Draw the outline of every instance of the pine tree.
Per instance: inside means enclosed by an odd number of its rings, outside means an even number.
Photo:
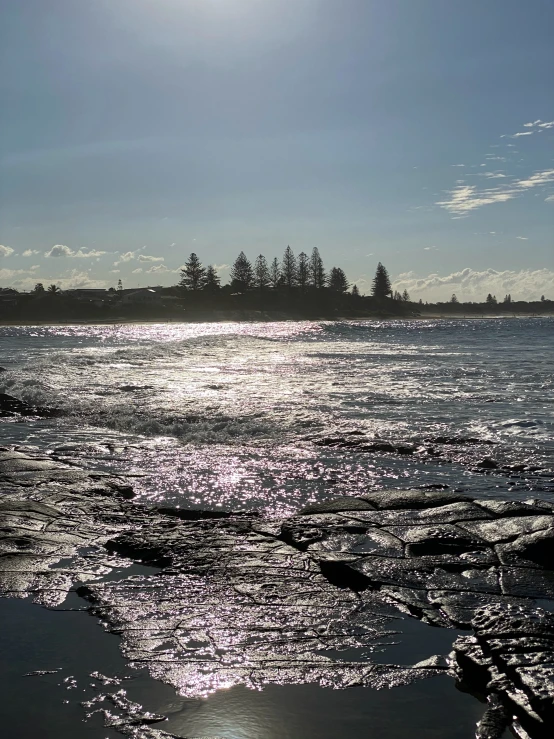
[[[497,298],[489,293],[487,296],[486,301],[485,301],[488,307],[495,307],[497,304]]]
[[[269,276],[270,284],[273,289],[277,289],[281,282],[281,271],[279,263],[277,259],[278,258],[274,258],[270,266],[269,271]]]
[[[316,246],[314,247],[310,259],[310,277],[312,286],[317,289],[320,289],[324,287],[326,282],[326,277],[322,259]]]
[[[356,284],[355,283],[352,287],[351,293],[354,298],[358,298],[360,297],[360,293],[358,288]]]
[[[287,246],[283,256],[281,268],[282,281],[285,286],[290,289],[297,283],[297,263],[293,252],[290,246]]]
[[[297,270],[297,283],[303,293],[307,288],[309,283],[310,271],[310,263],[307,255],[303,252],[301,252],[298,257]]]
[[[382,299],[392,295],[392,287],[388,273],[385,267],[379,261],[376,271],[372,287],[372,295],[378,299]]]
[[[450,303],[454,304],[458,304],[459,302],[457,297],[455,293],[453,293],[450,300]]]
[[[209,265],[206,270],[204,284],[202,289],[207,292],[213,293],[217,292],[220,288],[220,278],[214,266],[213,265]]]
[[[393,299],[396,301],[402,301],[402,296],[399,291],[394,290]]]
[[[245,292],[252,287],[254,280],[254,276],[252,266],[250,262],[245,255],[243,251],[241,251],[234,263],[230,274],[231,280],[231,285],[233,289],[239,292]]]
[[[402,294],[402,300],[405,302],[410,302],[410,297],[408,292],[407,289],[405,289]]]
[[[39,282],[40,283],[36,283],[34,287],[32,292],[36,295],[42,295],[45,293],[45,289],[43,283]]]
[[[336,292],[343,293],[347,291],[349,286],[346,276],[343,270],[337,267],[333,267],[330,272],[329,285],[329,289]]]
[[[121,279],[118,279],[117,286],[117,291],[121,292],[123,289],[123,284]]]
[[[183,289],[189,291],[197,291],[203,289],[205,283],[206,271],[195,253],[191,253],[188,260],[181,269],[181,279],[178,285]]]
[[[270,286],[271,282],[270,273],[265,256],[260,254],[255,261],[254,270],[254,286],[260,290],[265,290]]]

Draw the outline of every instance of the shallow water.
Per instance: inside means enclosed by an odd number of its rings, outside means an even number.
[[[410,735],[451,739],[469,739],[485,708],[472,697],[458,690],[451,679],[441,676],[406,686],[378,691],[361,688],[342,690],[325,689],[315,685],[269,685],[259,692],[240,686],[218,691],[205,699],[189,699],[176,695],[170,687],[152,680],[143,672],[129,669],[119,653],[116,638],[102,631],[95,620],[83,611],[46,611],[24,600],[2,600],[0,604],[0,647],[3,657],[0,668],[0,683],[3,695],[2,730],[9,739],[30,739],[40,726],[40,735],[46,739],[114,739],[121,735],[106,727],[98,714],[87,720],[79,703],[112,691],[125,690],[129,699],[138,703],[147,710],[167,716],[168,720],[153,726],[184,737],[216,737],[223,739],[348,739],[361,736],[400,739],[406,736],[406,728],[410,726]],[[429,647],[440,647],[445,633],[414,621],[414,630],[426,629],[430,635]],[[90,674],[97,671],[108,677],[130,676],[114,686],[104,686]],[[82,608],[82,602],[73,595],[64,606]],[[50,674],[27,675],[38,670],[55,671]]]

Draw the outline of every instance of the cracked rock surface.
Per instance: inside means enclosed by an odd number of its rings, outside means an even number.
[[[539,501],[480,501],[443,490],[377,491],[314,505],[286,520],[264,519],[252,513],[215,513],[147,507],[132,501],[132,491],[125,480],[61,463],[52,456],[32,454],[22,449],[5,449],[0,452],[0,594],[11,597],[31,597],[49,608],[63,603],[70,589],[82,596],[107,629],[119,635],[124,657],[187,696],[204,696],[220,688],[240,684],[258,688],[268,683],[314,683],[339,689],[358,685],[383,689],[447,671],[463,683],[466,689],[488,699],[488,708],[478,728],[478,736],[491,739],[514,719],[521,736],[546,737],[554,724],[554,616],[538,607],[534,599],[554,600],[554,505]],[[386,645],[402,640],[402,623],[411,617],[421,622],[422,633],[431,626],[468,631],[456,639],[451,656],[432,655],[417,664],[391,664],[386,658]],[[165,736],[161,730],[148,724],[159,720],[114,693],[110,702],[120,713],[105,712],[109,725],[130,736]],[[126,575],[125,568],[137,562],[153,566],[152,574]],[[108,576],[116,569],[124,571],[117,579]]]

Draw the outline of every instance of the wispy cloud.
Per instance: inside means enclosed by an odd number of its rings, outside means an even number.
[[[538,187],[542,187],[554,181],[554,168],[535,173],[526,179],[515,180],[509,184],[492,188],[479,189],[476,185],[459,185],[447,193],[450,197],[446,200],[438,201],[435,204],[453,214],[460,216],[487,205],[509,201],[523,194],[526,190]]]
[[[10,256],[14,253],[14,249],[8,246],[2,245],[0,245],[0,258],[6,258]]]
[[[138,257],[138,261],[143,262],[163,262],[165,258],[161,257],[157,257],[149,255],[140,254]]]
[[[554,194],[552,195],[551,195],[546,198],[545,197],[545,202],[550,202],[554,203]]]
[[[23,257],[31,257],[39,254],[39,250],[26,249],[28,250],[23,251],[21,255]]]
[[[524,240],[524,241],[528,240],[528,237],[520,236],[516,236],[516,239],[520,240]]]

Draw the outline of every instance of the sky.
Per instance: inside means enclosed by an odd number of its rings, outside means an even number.
[[[318,247],[327,267],[338,266],[367,293],[378,261],[386,265],[396,287],[426,301],[448,299],[454,291],[461,300],[483,300],[487,293],[523,299],[554,296],[554,5],[552,0],[217,0],[2,0],[0,7],[0,287],[30,288],[38,281],[69,287],[109,287],[121,279],[125,287],[177,283],[180,267],[193,250],[227,280],[230,266],[241,249],[253,260],[259,254],[280,257],[288,244],[297,253]]]

